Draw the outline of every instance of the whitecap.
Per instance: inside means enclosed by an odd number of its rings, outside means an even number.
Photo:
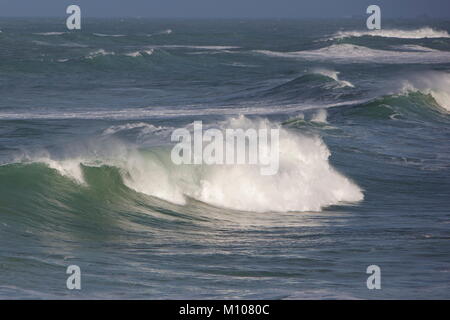
[[[423,28],[407,30],[397,29],[387,29],[373,30],[351,31],[340,31],[328,39],[341,39],[351,37],[373,36],[378,37],[400,38],[407,39],[413,39],[436,38],[450,38],[449,32],[442,30],[436,30],[432,28],[428,27],[423,27]]]

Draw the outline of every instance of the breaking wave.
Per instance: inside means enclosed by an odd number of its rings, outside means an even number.
[[[446,73],[434,72],[426,72],[419,76],[415,76],[403,81],[403,86],[402,91],[406,93],[413,91],[419,91],[423,93],[431,95],[434,99],[446,112],[450,112],[450,74]]]
[[[261,176],[259,165],[175,165],[170,158],[171,146],[149,149],[140,149],[121,144],[106,148],[99,158],[98,144],[94,153],[60,159],[55,159],[50,155],[31,158],[31,162],[42,163],[78,184],[88,187],[90,179],[86,179],[86,167],[94,170],[105,166],[115,168],[120,175],[124,185],[135,191],[179,205],[188,205],[191,199],[219,207],[245,211],[263,212],[320,211],[327,206],[363,200],[363,192],[355,183],[334,169],[329,162],[330,151],[319,136],[307,136],[283,128],[279,125],[263,119],[251,120],[245,117],[236,117],[219,124],[216,128],[245,128],[265,129],[276,128],[280,130],[279,149],[279,170],[274,176]],[[105,132],[110,133],[134,128],[145,124],[136,124],[136,126],[109,128]],[[6,165],[0,168],[5,171]]]
[[[395,29],[366,30],[362,31],[339,31],[332,37],[329,39],[341,39],[351,37],[361,37],[365,36],[382,37],[394,38],[411,39],[438,38],[450,38],[449,32],[442,30],[436,30],[427,26],[422,28],[409,30]]]
[[[338,76],[340,73],[340,72],[332,70],[319,68],[315,68],[317,69],[312,69],[311,72],[313,73],[322,75],[332,79],[338,83],[341,87],[352,87],[353,89],[354,85],[351,82],[339,79]]]
[[[302,59],[313,60],[332,60],[337,63],[384,63],[393,64],[416,63],[420,64],[427,63],[446,63],[450,62],[450,52],[436,50],[418,51],[400,51],[376,49],[350,44],[336,44],[315,50],[309,50],[290,52],[280,52],[265,50],[257,50],[254,52],[272,57]]]

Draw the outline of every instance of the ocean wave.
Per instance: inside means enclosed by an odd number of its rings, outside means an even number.
[[[327,77],[334,80],[335,81],[342,87],[352,87],[353,89],[354,85],[351,82],[339,79],[338,76],[341,73],[339,72],[334,70],[319,68],[316,68],[311,70],[311,72],[315,74],[319,74]]]
[[[280,52],[265,50],[257,50],[254,52],[272,57],[283,58],[305,59],[310,60],[332,60],[337,63],[365,63],[369,62],[376,63],[400,64],[407,63],[450,63],[450,52],[435,50],[423,52],[411,52],[376,49],[372,49],[367,47],[350,44],[336,44],[315,50],[308,50],[292,52]]]
[[[218,207],[244,211],[263,212],[320,211],[327,206],[361,201],[364,193],[358,186],[333,168],[329,163],[330,151],[319,136],[306,136],[290,131],[263,119],[251,120],[245,117],[236,117],[217,125],[221,130],[228,128],[280,129],[279,147],[280,151],[279,172],[272,176],[262,176],[258,165],[175,165],[170,159],[170,147],[147,150],[134,149],[129,146],[107,147],[103,144],[95,146],[95,157],[77,156],[57,161],[51,157],[46,158],[41,156],[32,160],[46,165],[76,183],[88,186],[90,179],[86,179],[84,167],[98,168],[102,166],[116,167],[121,176],[123,183],[129,188],[137,192],[161,199],[174,204],[185,205],[192,199]],[[99,160],[99,151],[102,147],[107,150]]]
[[[44,32],[40,33],[33,33],[34,35],[47,36],[53,36],[62,35],[66,33],[67,32]]]
[[[107,34],[97,33],[93,33],[93,35],[100,37],[124,37],[127,35],[121,34]]]
[[[320,109],[315,113],[314,113],[311,119],[311,122],[322,123],[327,123],[327,111],[324,109]]]
[[[154,53],[154,49],[150,49],[134,51],[126,53],[123,53],[119,54],[113,51],[107,51],[103,49],[99,49],[91,52],[85,56],[84,57],[85,59],[89,59],[91,60],[95,58],[106,56],[114,56],[121,57],[119,56],[136,57],[140,57],[152,55]]]
[[[146,35],[150,37],[152,36],[159,35],[168,35],[173,33],[173,30],[171,29],[167,29],[160,31],[150,34]]]
[[[162,48],[169,49],[174,48],[172,49],[182,48],[189,49],[208,50],[213,50],[217,51],[224,50],[237,49],[241,47],[235,46],[229,46],[209,45],[180,45],[174,44],[172,45],[161,45],[149,46],[152,48]]]
[[[107,51],[103,49],[99,49],[94,51],[93,51],[89,53],[89,54],[84,57],[87,59],[93,59],[100,56],[115,55],[115,52],[111,51]]]
[[[384,95],[376,97],[360,104],[345,106],[337,111],[340,116],[349,117],[360,116],[383,120],[400,120],[417,122],[440,123],[448,124],[448,115],[450,111],[450,74],[439,72],[430,71],[417,74],[412,74],[403,79],[398,79],[395,84],[389,86],[398,86],[394,90]]]
[[[391,48],[399,50],[409,51],[426,52],[439,52],[439,50],[434,49],[426,47],[419,45],[406,44],[406,45],[391,46]]]
[[[169,131],[174,129],[173,127],[159,126],[155,126],[155,125],[143,122],[135,122],[133,123],[128,123],[120,125],[111,126],[104,130],[102,133],[103,136],[114,135],[121,132],[133,130],[139,130],[137,137],[140,138],[150,135],[155,134],[159,135],[162,134],[167,134]]]
[[[402,92],[407,94],[412,91],[419,91],[423,93],[431,95],[434,99],[446,112],[450,112],[450,74],[441,72],[425,72],[415,76],[410,77],[410,79],[404,80],[402,83]]]
[[[351,37],[361,37],[365,36],[384,37],[392,38],[413,39],[436,38],[450,38],[449,32],[442,30],[436,30],[432,28],[428,27],[423,27],[423,28],[407,30],[397,29],[386,29],[374,30],[352,31],[339,31],[328,40],[337,39],[341,39]]]
[[[144,50],[136,51],[123,54],[126,56],[133,57],[141,57],[147,55],[152,55],[154,53],[154,49],[150,49],[148,50]]]
[[[331,69],[319,68],[312,68],[305,73],[293,79],[288,80],[283,83],[257,93],[252,93],[250,97],[254,97],[275,103],[289,104],[295,101],[301,101],[305,104],[308,103],[312,106],[319,107],[321,106],[316,104],[320,101],[322,108],[332,106],[325,103],[333,104],[337,102],[350,101],[357,96],[357,92],[348,88],[354,88],[354,85],[348,81],[338,79],[339,72]]]
[[[310,109],[327,108],[359,104],[367,101],[367,99],[356,99],[347,101],[328,103],[315,103],[311,102],[307,103],[283,104],[283,106],[238,106],[231,108],[228,106],[219,106],[212,108],[200,108],[194,105],[190,109],[150,107],[146,108],[128,108],[116,110],[94,111],[90,111],[82,110],[73,112],[59,111],[45,111],[41,112],[37,111],[29,112],[0,112],[0,119],[8,119],[12,120],[17,119],[103,119],[126,120],[133,120],[150,118],[176,118],[188,116],[226,115],[230,116],[239,115],[258,115],[287,114]]]
[[[85,48],[89,46],[85,44],[81,44],[73,42],[67,42],[69,43],[63,43],[58,45],[61,47],[78,48]]]

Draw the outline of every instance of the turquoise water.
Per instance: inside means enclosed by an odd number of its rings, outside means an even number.
[[[0,298],[193,298],[293,299],[298,298],[450,298],[450,164],[450,22],[419,20],[385,21],[378,36],[367,35],[364,20],[192,20],[84,19],[81,32],[66,32],[63,19],[4,19],[0,19],[0,261]],[[171,133],[176,128],[189,128],[194,121],[203,121],[205,126],[223,129],[230,127],[275,127],[281,129],[279,174],[265,178],[255,174],[252,168],[223,166],[176,166],[170,161]],[[66,288],[66,267],[75,264],[82,268],[82,290],[72,292]],[[368,290],[366,268],[374,264],[381,267],[382,290]]]

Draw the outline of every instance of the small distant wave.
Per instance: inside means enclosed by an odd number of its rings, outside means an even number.
[[[351,82],[339,79],[338,76],[340,72],[332,70],[319,68],[318,68],[310,70],[312,73],[319,74],[325,76],[334,80],[342,87],[352,87],[353,89],[354,85]]]
[[[184,48],[189,49],[208,50],[224,50],[237,49],[240,47],[236,46],[218,46],[212,45],[208,46],[196,45],[161,45],[159,46],[154,46],[157,48],[164,48],[168,49],[173,48]]]
[[[172,29],[167,29],[160,31],[150,34],[146,35],[149,37],[151,37],[157,35],[168,35],[173,33]]]
[[[150,50],[145,50],[130,52],[125,54],[125,56],[134,57],[141,57],[147,55],[152,55],[154,53],[154,49],[148,49]]]
[[[171,29],[167,29],[165,30],[164,30],[158,33],[159,34],[171,34],[173,31]]]
[[[44,41],[36,40],[34,40],[30,41],[34,44],[41,46],[59,47],[76,48],[87,48],[88,46],[88,45],[76,43],[74,42],[56,43],[52,43]]]
[[[92,51],[83,58],[88,59],[92,59],[97,58],[103,56],[110,56],[112,55],[119,56],[138,57],[149,56],[155,53],[155,50],[160,49],[170,49],[183,48],[212,51],[216,50],[221,52],[225,52],[229,49],[233,48],[237,48],[239,47],[223,46],[207,46],[173,45],[156,45],[154,46],[145,46],[145,48],[139,50],[123,53],[116,52],[112,51],[108,51],[103,49],[99,49]]]
[[[418,45],[414,45],[409,44],[405,45],[391,46],[391,48],[399,50],[409,51],[418,52],[439,52],[439,50],[434,49]]]
[[[89,46],[85,44],[81,44],[73,42],[69,42],[67,43],[63,43],[58,46],[64,47],[75,48],[85,48]]]
[[[43,41],[33,40],[34,41],[30,41],[34,44],[42,46],[53,46],[53,44]]]
[[[107,56],[122,56],[135,57],[139,57],[152,55],[154,53],[154,49],[142,50],[130,52],[126,53],[118,54],[115,52],[111,51],[107,51],[103,49],[99,49],[89,53],[89,54],[84,57],[86,59],[93,59],[98,57]]]
[[[99,49],[91,52],[86,56],[84,57],[87,59],[93,59],[100,56],[115,55],[115,52],[109,51],[107,51],[103,49]]]
[[[0,119],[95,119],[133,120],[150,118],[175,118],[187,116],[224,115],[256,115],[289,114],[310,109],[340,107],[338,106],[354,105],[366,102],[368,99],[357,99],[345,101],[325,104],[321,103],[316,104],[312,103],[305,103],[285,104],[281,107],[254,106],[236,107],[231,108],[226,106],[209,108],[198,108],[198,106],[192,106],[188,109],[152,107],[144,108],[127,108],[118,110],[98,111],[84,111],[82,110],[74,112],[55,111],[41,112],[37,111],[16,113],[12,112],[0,112]]]
[[[337,39],[341,39],[351,37],[359,37],[366,36],[383,37],[394,38],[413,39],[436,38],[450,38],[449,32],[442,30],[436,30],[429,27],[424,27],[422,28],[409,30],[393,29],[370,30],[358,31],[339,31],[332,37],[328,40]]]
[[[93,33],[93,35],[101,37],[124,37],[127,35],[119,34],[107,34],[97,33]]]
[[[253,68],[260,67],[259,65],[247,64],[239,62],[233,62],[231,63],[226,63],[222,64],[225,65],[235,67],[241,67],[245,68],[246,67]]]
[[[52,36],[65,34],[67,32],[44,32],[42,33],[33,33],[34,35],[47,36]]]
[[[158,134],[164,132],[168,130],[173,129],[172,127],[156,126],[155,125],[143,122],[138,122],[136,123],[129,123],[121,125],[112,126],[108,128],[103,131],[102,135],[113,135],[120,132],[125,131],[131,130],[138,129],[140,130],[139,135],[140,136],[151,134],[153,133]]]
[[[365,63],[369,62],[376,63],[393,63],[397,64],[412,63],[450,63],[450,52],[436,50],[420,51],[400,51],[376,49],[350,44],[335,44],[327,47],[314,50],[308,50],[292,52],[280,52],[265,50],[257,50],[254,52],[272,57],[317,60],[332,60],[337,63]]]

